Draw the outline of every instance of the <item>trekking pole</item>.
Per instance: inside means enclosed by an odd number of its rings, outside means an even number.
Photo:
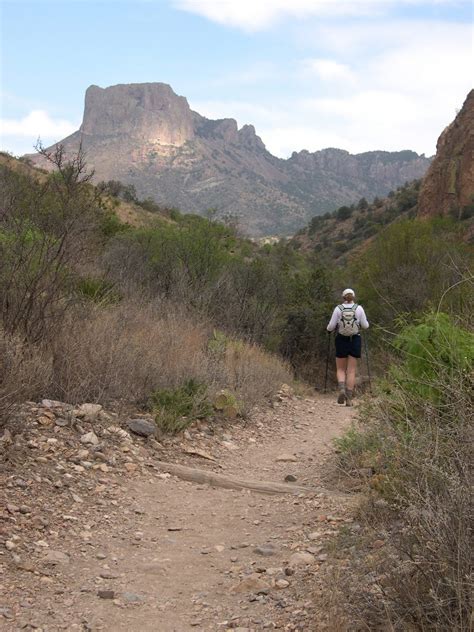
[[[366,356],[367,370],[369,382],[369,390],[372,395],[372,391],[371,376],[370,369],[369,356],[368,349],[367,334],[364,334],[363,336],[365,351]]]
[[[328,332],[328,337],[327,335],[328,341],[327,349],[326,362],[325,380],[324,387],[324,393],[328,392],[327,391],[328,372],[329,368],[329,362],[330,348],[331,332]]]

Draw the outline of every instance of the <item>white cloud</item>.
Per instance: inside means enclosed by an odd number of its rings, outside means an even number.
[[[353,82],[355,78],[354,74],[349,66],[332,59],[316,58],[303,60],[302,65],[303,73],[308,76],[315,75],[324,81],[334,81]]]
[[[271,98],[260,97],[255,103],[227,102],[217,101],[194,105],[212,119],[224,116],[236,118],[242,123],[252,123],[272,153],[284,157],[296,150],[307,149],[311,152],[332,145],[355,153],[376,149],[394,150],[409,149],[429,155],[434,154],[437,139],[444,127],[452,121],[472,86],[470,70],[472,66],[471,31],[469,25],[424,20],[391,22],[385,19],[370,23],[358,20],[350,25],[337,23],[312,28],[312,41],[318,42],[323,55],[306,58],[282,70],[281,79],[286,75],[291,87],[284,96],[271,91]],[[373,48],[367,50],[368,41]]]
[[[20,155],[24,153],[31,153],[39,137],[46,144],[51,144],[60,140],[69,135],[78,129],[78,125],[64,119],[54,119],[45,110],[33,110],[21,119],[5,118],[0,119],[0,145],[2,150],[11,151],[16,155]]]
[[[24,136],[22,137],[40,136],[45,138],[58,137],[62,138],[70,134],[78,127],[69,121],[62,119],[54,119],[50,117],[48,113],[42,110],[34,110],[21,119],[14,119],[4,118],[0,120],[0,130],[2,135],[7,136]]]
[[[363,15],[372,17],[400,4],[411,5],[448,4],[455,4],[459,0],[172,0],[175,7],[179,9],[200,15],[212,21],[225,25],[236,27],[248,31],[257,31],[270,27],[285,18],[295,18],[300,19],[315,16],[334,16]]]

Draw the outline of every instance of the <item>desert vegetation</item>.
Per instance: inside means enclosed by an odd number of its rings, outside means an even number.
[[[114,212],[113,192],[132,200],[135,193],[118,185],[94,188],[81,155],[67,163],[60,148],[50,159],[57,169],[51,175],[2,165],[2,209],[0,229],[2,346],[1,398],[8,405],[26,398],[46,396],[74,402],[124,403],[149,407],[164,397],[164,391],[187,398],[186,387],[195,383],[195,399],[211,402],[216,393],[227,388],[239,414],[246,415],[255,404],[270,398],[282,383],[293,379],[289,363],[276,355],[283,341],[279,331],[293,308],[296,282],[309,289],[314,276],[306,262],[288,248],[259,250],[249,241],[238,238],[233,227],[215,221],[155,208],[156,222],[148,228],[135,228],[120,221]],[[164,424],[168,429],[179,428],[178,422]],[[192,405],[187,419],[190,424],[195,411]]]
[[[81,155],[67,163],[60,149],[50,157],[57,169],[52,175],[8,163],[1,165],[0,269],[0,399],[3,423],[17,402],[49,396],[72,403],[93,402],[151,411],[161,432],[179,432],[196,418],[248,415],[252,407],[271,398],[281,384],[297,378],[320,385],[327,346],[325,324],[342,285],[354,285],[369,316],[377,377],[376,396],[361,406],[360,421],[338,442],[341,469],[349,476],[368,480],[360,517],[364,532],[350,543],[350,565],[337,573],[338,617],[348,629],[468,630],[470,625],[472,518],[472,376],[474,343],[472,329],[472,251],[466,238],[469,218],[415,219],[418,182],[402,187],[386,200],[360,201],[314,221],[297,239],[261,246],[238,235],[234,221],[221,222],[160,207],[150,200],[139,201],[133,188],[112,181],[94,188]],[[115,214],[122,202],[143,207],[153,218],[144,225],[127,225]],[[369,555],[365,543],[381,532],[386,545]],[[339,241],[347,252],[343,258],[335,257]]]
[[[366,626],[371,629],[387,626],[394,630],[469,630],[471,625],[472,601],[472,527],[474,515],[472,496],[472,432],[474,340],[472,332],[457,324],[447,314],[433,312],[416,322],[404,325],[394,341],[394,358],[386,380],[380,383],[378,396],[362,413],[360,423],[338,442],[341,450],[341,465],[347,471],[371,471],[370,490],[359,516],[365,527],[365,536],[373,541],[374,534],[381,534],[387,544],[370,556],[361,538],[354,547],[349,568],[340,578],[339,587],[348,605],[343,615],[355,625]]]

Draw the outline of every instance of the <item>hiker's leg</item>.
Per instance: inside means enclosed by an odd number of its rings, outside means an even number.
[[[345,402],[347,406],[352,406],[352,401],[353,391],[355,383],[355,378],[356,372],[357,360],[355,357],[349,356],[348,361],[346,379],[346,389],[345,387],[346,402]]]
[[[346,389],[353,391],[355,383],[356,372],[357,362],[357,358],[350,356],[348,358],[346,376]]]
[[[344,386],[346,382],[346,373],[348,365],[348,357],[344,358],[336,358],[337,380],[339,386],[342,383]]]
[[[344,404],[346,400],[345,388],[346,382],[346,372],[347,368],[348,358],[336,358],[337,378],[339,395],[338,393],[337,403]]]

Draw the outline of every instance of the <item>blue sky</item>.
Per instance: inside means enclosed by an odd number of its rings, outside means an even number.
[[[452,120],[473,83],[472,3],[462,0],[202,0],[2,0],[1,5],[1,148],[19,154],[30,151],[39,135],[47,145],[58,140],[80,127],[85,89],[93,83],[103,87],[116,84],[159,81],[169,83],[177,93],[186,96],[192,108],[211,118],[234,117],[240,125],[252,122],[271,152],[286,157],[294,150],[315,150],[330,146],[357,152],[378,149],[395,150],[409,148],[432,155],[439,132]]]

